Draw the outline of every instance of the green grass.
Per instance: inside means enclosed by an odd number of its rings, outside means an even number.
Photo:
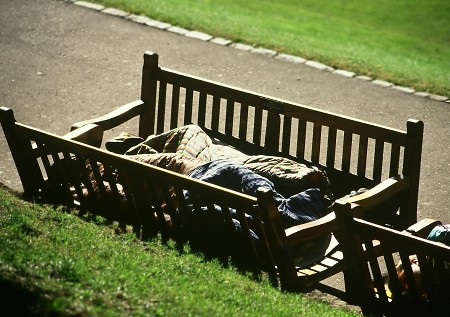
[[[107,226],[101,218],[90,219],[65,212],[59,208],[25,202],[0,187],[0,281],[0,310],[4,314],[46,316],[189,316],[354,316],[354,314],[305,297],[300,294],[284,293],[269,284],[267,280],[258,281],[229,267],[225,267],[215,261],[205,261],[201,256],[188,252],[181,254],[171,245],[162,245],[158,239],[148,242],[136,241],[132,233],[117,233],[118,227]]]
[[[450,25],[448,21],[450,2],[445,0],[396,0],[363,1],[357,0],[335,0],[325,1],[305,0],[301,1],[285,0],[274,1],[222,0],[92,0],[107,6],[117,7],[133,13],[142,14],[176,25],[205,32],[237,41],[265,47],[319,61],[337,68],[345,69],[423,91],[450,96]]]

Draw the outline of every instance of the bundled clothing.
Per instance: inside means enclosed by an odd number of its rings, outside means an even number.
[[[189,125],[157,135],[153,135],[144,140],[126,133],[106,143],[106,149],[127,155],[141,162],[160,167],[236,191],[255,196],[257,188],[262,187],[268,188],[273,192],[284,227],[289,227],[314,220],[324,216],[330,202],[328,198],[332,197],[329,187],[329,182],[325,173],[317,168],[308,166],[282,157],[259,155],[254,156],[243,153],[229,146],[221,144],[211,138],[199,127],[195,125]]]
[[[281,195],[270,180],[256,173],[245,167],[228,160],[217,160],[201,165],[192,171],[188,176],[198,179],[220,186],[251,195],[255,195],[258,188],[261,187],[269,188],[273,193],[284,227],[290,227],[299,224],[315,220],[322,217],[326,214],[323,202],[323,195],[318,188],[311,188],[286,198]]]

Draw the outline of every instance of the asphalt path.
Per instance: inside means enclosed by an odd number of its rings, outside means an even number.
[[[52,0],[0,0],[0,105],[12,108],[18,121],[57,134],[67,133],[72,123],[104,114],[121,105],[139,99],[141,70],[144,51],[158,52],[162,66],[231,85],[383,125],[405,130],[408,117],[424,121],[425,129],[419,199],[419,219],[432,216],[450,224],[449,198],[450,174],[450,104],[433,100],[378,86],[358,78],[348,78],[302,64],[295,64],[266,56],[208,42],[157,29],[62,1]],[[0,182],[14,190],[21,191],[22,187],[3,133],[0,131]]]

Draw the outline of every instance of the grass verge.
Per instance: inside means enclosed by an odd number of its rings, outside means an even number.
[[[158,239],[147,242],[137,241],[132,233],[117,233],[118,227],[104,225],[103,218],[88,219],[66,212],[62,209],[23,201],[0,187],[0,281],[0,312],[8,314],[33,316],[92,316],[290,316],[294,315],[309,316],[352,316],[356,314],[340,309],[332,308],[328,304],[307,298],[300,294],[284,293],[271,286],[267,280],[257,281],[250,277],[237,272],[233,267],[226,267],[214,261],[205,261],[201,256],[188,252],[181,254],[171,245],[162,245]]]
[[[423,91],[450,96],[450,30],[448,22],[448,12],[450,12],[450,2],[441,0],[400,0],[396,1],[382,0],[376,2],[355,0],[343,1],[334,0],[325,2],[310,0],[300,1],[288,0],[272,1],[266,0],[256,1],[234,0],[173,0],[169,1],[153,0],[91,0],[104,5],[119,8],[137,14],[141,14],[179,26],[206,32],[216,36],[222,36],[238,42],[244,42],[319,61],[335,67],[389,81],[395,84],[414,88],[418,91]]]

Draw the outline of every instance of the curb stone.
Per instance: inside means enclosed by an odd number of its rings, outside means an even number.
[[[218,37],[211,39],[210,42],[221,45],[226,46],[232,43],[232,41],[230,40]]]
[[[151,19],[145,16],[140,15],[136,15],[132,14],[128,16],[125,18],[134,22],[142,24],[146,24],[151,21]]]
[[[316,61],[305,59],[301,57],[282,53],[269,49],[260,47],[255,47],[247,44],[239,43],[234,43],[228,39],[217,37],[198,31],[190,31],[183,28],[143,16],[134,15],[124,11],[113,8],[106,8],[101,5],[85,1],[67,0],[63,1],[73,3],[80,6],[109,14],[115,16],[124,18],[131,21],[171,32],[205,41],[209,41],[213,43],[225,46],[229,46],[244,51],[260,54],[277,59],[298,64],[304,64],[322,71],[329,71],[335,74],[350,78],[354,77],[362,80],[367,81],[379,86],[396,90],[405,93],[412,94],[418,97],[427,98],[436,101],[450,103],[450,97],[444,96],[434,94],[430,94],[426,92],[417,92],[412,88],[394,85],[393,83],[363,75],[357,75],[353,72],[334,68]]]
[[[429,98],[436,101],[442,101],[440,102],[447,101],[449,98],[448,97],[439,95],[432,94],[427,97]]]
[[[357,75],[353,72],[345,70],[338,69],[334,71],[331,73],[346,77],[351,78],[356,76]]]
[[[125,18],[130,15],[129,13],[118,9],[112,8],[107,8],[103,10],[100,12],[107,14],[113,15],[114,16],[121,17]]]
[[[98,11],[101,11],[105,9],[105,7],[101,5],[93,3],[82,1],[77,1],[73,3],[76,5],[83,6],[83,7],[91,9]]]
[[[171,27],[172,25],[168,23],[162,22],[156,20],[150,19],[150,21],[145,24],[148,26],[157,28],[161,30],[165,30]]]
[[[185,35],[191,31],[177,26],[172,26],[168,28],[167,27],[167,31],[182,35]]]
[[[251,52],[260,54],[271,57],[275,56],[277,53],[276,51],[264,48],[258,47],[253,49],[252,48]]]
[[[373,84],[384,87],[392,87],[393,85],[392,83],[382,80],[376,79],[372,81]]]
[[[413,93],[414,95],[425,98],[426,96],[427,98],[430,94],[426,92],[417,92]]]
[[[310,60],[307,60],[304,64],[314,68],[321,70],[329,71],[331,72],[335,70],[333,67],[323,64],[322,63]]]
[[[301,57],[296,56],[283,53],[281,53],[277,55],[276,54],[275,58],[278,59],[294,63],[299,63],[297,64],[305,63],[307,60]]]
[[[358,75],[360,76],[356,76],[356,78],[367,81],[371,81],[374,79],[371,77],[363,75]]]
[[[392,88],[398,91],[400,91],[411,94],[415,92],[415,90],[411,88],[400,86],[396,86],[395,84]]]
[[[204,41],[208,41],[212,39],[213,37],[210,35],[202,32],[196,31],[189,31],[185,36],[194,38],[199,39]]]
[[[254,47],[250,45],[239,43],[234,43],[230,45],[232,46],[230,47],[233,47],[237,49],[245,51],[249,51],[253,50]]]

